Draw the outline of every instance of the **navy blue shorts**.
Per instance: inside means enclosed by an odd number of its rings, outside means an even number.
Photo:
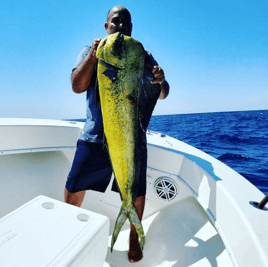
[[[104,192],[108,186],[112,175],[112,168],[108,152],[106,148],[102,143],[98,143],[86,142],[80,139],[77,142],[77,147],[73,162],[70,173],[69,173],[65,187],[69,192],[73,193],[86,190],[92,190],[100,192]],[[146,180],[147,158],[147,149],[145,144],[142,155],[142,162],[141,173],[138,186],[137,187],[137,196],[145,196],[146,192]],[[112,186],[112,191],[119,192],[115,179]]]

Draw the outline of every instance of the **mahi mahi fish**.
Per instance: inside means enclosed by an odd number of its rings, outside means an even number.
[[[160,85],[153,85],[150,83],[153,78],[151,71],[153,66],[149,66],[145,64],[146,53],[141,43],[131,37],[123,35],[119,33],[115,33],[108,36],[102,40],[98,47],[96,55],[98,59],[98,68],[97,72],[100,102],[102,113],[104,129],[104,133],[107,143],[109,153],[116,181],[120,191],[123,202],[118,216],[115,225],[112,238],[111,252],[122,227],[127,219],[133,224],[139,236],[141,248],[143,248],[145,243],[145,238],[142,226],[133,203],[136,197],[136,192],[141,166],[142,149],[144,134],[147,128],[155,105],[160,93]]]

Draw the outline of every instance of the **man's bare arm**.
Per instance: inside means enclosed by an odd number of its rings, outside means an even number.
[[[155,80],[151,82],[153,83],[151,84],[155,84],[159,83],[161,87],[161,91],[159,97],[159,99],[164,99],[168,96],[169,92],[169,85],[167,81],[165,79],[163,68],[162,70],[160,66],[154,66],[152,70],[152,72],[154,76]]]
[[[159,97],[159,99],[164,99],[168,96],[169,92],[169,85],[167,81],[165,79],[161,85],[161,91]]]
[[[83,61],[79,67],[73,70],[71,77],[72,88],[75,93],[81,93],[87,90],[88,86],[89,86],[94,69],[96,62],[97,64],[96,51],[98,46],[101,40],[99,39],[94,39],[90,50],[88,54]]]

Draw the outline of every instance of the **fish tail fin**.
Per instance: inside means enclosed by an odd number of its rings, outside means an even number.
[[[123,202],[123,203],[120,210],[119,214],[116,221],[113,233],[111,245],[111,251],[112,253],[113,249],[114,244],[116,241],[120,231],[125,222],[128,217],[128,211],[127,207],[126,202]]]
[[[135,208],[132,202],[132,200],[127,206],[127,202],[123,202],[118,216],[116,221],[112,238],[111,247],[111,252],[113,251],[113,247],[116,241],[120,231],[126,220],[128,218],[131,224],[133,224],[137,232],[140,239],[140,245],[142,249],[143,249],[145,242],[145,238],[143,228],[140,220],[138,216]]]
[[[144,247],[145,241],[145,237],[142,225],[135,208],[132,202],[131,203],[132,205],[128,215],[129,215],[129,219],[130,223],[134,225],[135,228],[140,240],[140,245],[142,250]]]

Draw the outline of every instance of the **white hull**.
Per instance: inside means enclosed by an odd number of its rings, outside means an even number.
[[[263,194],[245,179],[227,166],[201,151],[173,138],[156,133],[147,132],[148,148],[147,189],[146,202],[143,223],[146,234],[146,241],[143,260],[136,264],[129,264],[127,260],[129,225],[126,223],[115,245],[113,253],[109,249],[104,266],[118,267],[133,266],[171,266],[194,267],[208,266],[227,267],[231,266],[246,267],[263,267],[268,266],[268,231],[266,226],[268,219],[268,212],[254,208],[249,201],[259,201],[263,198]],[[0,218],[39,195],[44,195],[62,201],[65,182],[73,160],[77,139],[83,127],[83,123],[78,123],[48,120],[16,119],[0,119],[0,182]],[[113,230],[114,222],[118,214],[121,203],[119,195],[111,191],[111,183],[104,194],[91,191],[87,192],[82,208],[87,209],[108,216],[110,220],[110,236]]]

